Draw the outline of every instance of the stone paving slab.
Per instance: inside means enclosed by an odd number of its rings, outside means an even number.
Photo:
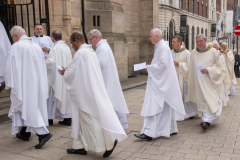
[[[87,156],[75,155],[68,155],[65,150],[72,147],[71,128],[59,125],[57,120],[54,120],[54,125],[47,128],[53,135],[53,137],[42,149],[38,150],[34,149],[34,145],[37,144],[38,139],[36,135],[32,136],[29,142],[21,141],[11,134],[11,123],[4,123],[0,125],[0,160],[18,159],[21,160],[35,159],[48,160],[73,160],[77,159],[86,160],[107,159],[112,160],[192,160],[240,160],[240,111],[239,107],[240,101],[240,84],[236,88],[238,93],[230,96],[230,101],[227,107],[223,108],[222,118],[218,124],[212,124],[208,130],[202,130],[200,126],[201,118],[197,117],[191,120],[187,119],[178,123],[178,134],[170,137],[171,138],[162,137],[154,139],[151,141],[143,141],[134,137],[134,134],[139,133],[143,124],[143,119],[140,115],[141,110],[144,99],[146,85],[124,91],[124,95],[126,99],[130,113],[126,116],[128,117],[129,129],[125,130],[128,135],[128,139],[118,144],[112,155],[108,158],[102,158],[102,153],[96,153],[89,151]]]

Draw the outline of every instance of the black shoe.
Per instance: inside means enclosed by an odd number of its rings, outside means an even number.
[[[208,129],[208,128],[210,125],[210,123],[206,122],[201,122],[201,127],[204,129]]]
[[[173,133],[169,135],[177,135],[177,132]]]
[[[194,119],[194,116],[193,116],[191,117],[190,118],[190,119]]]
[[[87,151],[84,149],[80,149],[74,150],[76,149],[69,148],[68,150],[67,148],[67,153],[70,154],[74,154],[87,155]]]
[[[45,144],[53,135],[50,133],[46,135],[38,135],[39,137],[39,144],[35,145],[35,149],[40,149],[44,144],[45,146]],[[44,138],[41,137],[44,136]]]
[[[67,118],[62,121],[59,121],[59,124],[64,125],[71,126],[71,118]]]
[[[53,119],[48,119],[49,124],[50,125],[48,126],[53,125]]]
[[[140,139],[146,139],[147,141],[151,141],[152,139],[152,137],[150,137],[144,134],[134,134],[134,136]]]
[[[116,146],[118,142],[118,140],[115,140],[114,145],[112,149],[108,151],[106,150],[104,154],[103,153],[103,157],[109,157],[112,153]]]
[[[29,141],[29,137],[24,137],[19,133],[17,133],[16,136],[18,139],[22,139],[24,141]]]

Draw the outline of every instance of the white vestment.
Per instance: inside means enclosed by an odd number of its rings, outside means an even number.
[[[45,129],[45,133],[48,133],[46,126],[48,126],[47,104],[46,103],[48,96],[47,74],[45,60],[41,53],[41,48],[32,41],[32,39],[26,36],[22,36],[19,41],[13,44],[7,56],[5,74],[4,73],[6,87],[7,89],[11,88],[10,98],[11,100],[11,105],[8,116],[12,119],[12,134],[16,134],[20,128],[18,127],[27,126],[27,130],[33,133],[37,133],[37,130]]]
[[[95,117],[99,124],[96,126],[101,126],[102,130],[106,130],[110,136],[108,136],[109,140],[113,142],[116,138],[120,142],[127,138],[127,136],[120,123],[109,98],[105,87],[98,59],[96,55],[91,46],[92,45],[82,44],[77,51],[74,56],[72,62],[68,65],[64,75],[65,80],[67,89],[69,91],[71,99],[72,119],[72,136],[75,140],[80,138],[83,139],[89,138],[90,135],[84,133],[89,132],[92,134],[95,134],[96,128],[91,128],[90,126],[94,127],[93,122],[85,120],[86,121],[80,121],[81,117],[80,112],[85,112],[91,116],[89,117]],[[88,126],[86,132],[84,131],[82,129],[83,126]],[[89,124],[83,124],[87,122]],[[99,137],[103,139],[105,137]],[[91,145],[90,143],[86,145]]]
[[[229,101],[229,99],[228,95],[229,89],[227,90],[231,84],[231,81],[229,75],[228,70],[225,59],[224,55],[221,55],[220,53],[220,57],[219,59],[222,65],[223,70],[222,72],[223,76],[223,80],[224,90],[225,99],[222,100],[222,106],[227,106],[227,101]]]
[[[224,78],[222,61],[220,60],[220,56],[216,50],[209,46],[207,46],[207,48],[203,51],[199,51],[196,49],[193,50],[191,56],[189,68],[188,91],[188,97],[189,101],[191,101],[195,103],[197,103],[198,107],[199,116],[204,118],[204,114],[207,113],[214,115],[214,118],[218,118],[221,114],[221,111],[220,106],[222,106],[222,100],[226,99],[224,92],[224,88],[223,81]],[[204,76],[200,77],[197,70],[197,66],[201,66],[199,65],[204,65],[204,68],[208,69],[208,74]]]
[[[43,36],[35,36],[37,35],[31,37],[36,44],[37,44],[42,48],[46,47],[51,49],[54,45],[54,44],[49,36],[41,35]],[[48,51],[42,51],[42,55],[46,56],[50,53]]]
[[[235,88],[234,84],[235,85],[237,85],[237,83],[234,71],[234,57],[233,53],[229,50],[227,50],[227,55],[224,54],[223,51],[220,51],[221,54],[225,57],[226,69],[226,79],[227,79],[229,80],[225,80],[226,90],[227,88],[228,94],[231,94],[236,93]]]
[[[128,127],[126,113],[129,113],[125,99],[122,90],[120,83],[116,64],[113,53],[107,41],[108,40],[102,39],[104,40],[99,41],[96,46],[97,47],[96,52],[100,65],[102,73],[105,86],[109,97],[115,110],[122,125],[124,129],[127,129]]]
[[[188,84],[187,86],[188,79],[188,75],[190,56],[191,55],[190,52],[183,46],[182,45],[178,51],[172,50],[172,54],[174,54],[175,60],[175,61],[179,62],[179,66],[175,66],[176,73],[178,78],[179,84],[181,90],[184,106],[186,114],[184,118],[186,119],[187,118],[192,117],[198,114],[197,104],[193,102],[189,102],[187,98],[188,94]]]
[[[141,116],[144,116],[144,125],[141,133],[143,133],[151,137],[155,137],[164,136],[169,137],[172,132],[177,132],[177,126],[176,121],[184,120],[185,113],[180,89],[170,49],[169,50],[169,46],[165,44],[163,39],[156,44],[156,48],[153,59],[151,65],[147,65],[148,74],[148,78],[145,98],[143,106],[141,113]],[[148,131],[150,127],[151,132]],[[155,124],[155,127],[152,125]]]
[[[48,110],[48,115],[49,119],[54,119],[71,118],[70,113],[71,113],[70,100],[70,96],[66,88],[64,77],[60,75],[56,68],[59,66],[66,66],[70,63],[72,59],[72,55],[70,49],[67,45],[65,41],[57,41],[50,51],[50,52],[47,59],[46,60],[47,71],[48,79],[48,83],[50,87],[49,90],[49,97],[47,102]],[[59,110],[61,114],[59,117]]]
[[[0,87],[1,85],[1,84],[4,80],[4,72],[5,68],[6,56],[9,51],[11,47],[11,44],[8,37],[4,27],[1,21],[0,22]]]

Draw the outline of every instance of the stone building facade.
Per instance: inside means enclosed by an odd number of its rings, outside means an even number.
[[[217,18],[225,20],[225,16],[227,8],[227,0],[85,0],[85,18],[86,34],[92,29],[99,29],[102,33],[104,39],[107,39],[113,51],[117,66],[120,79],[120,81],[127,81],[128,77],[137,74],[147,74],[146,71],[134,72],[132,65],[143,62],[151,63],[154,52],[154,47],[149,40],[149,36],[151,28],[159,28],[163,31],[164,39],[170,41],[171,37],[180,32],[180,15],[187,15],[187,35],[186,33],[187,42],[186,46],[190,51],[196,47],[195,40],[195,36],[200,33],[206,34],[208,41],[214,40],[210,36],[211,24],[217,24]],[[63,35],[63,39],[69,43],[69,36],[75,31],[82,31],[81,22],[82,21],[81,0],[48,0],[49,6],[50,33],[54,30],[60,30]],[[36,18],[39,22],[39,11],[38,0],[34,0],[36,13]],[[17,3],[29,3],[30,0],[9,0],[12,4]],[[40,1],[42,17],[45,17],[44,13],[45,0]],[[24,20],[24,27],[26,28],[27,23],[25,18]],[[33,36],[33,31],[31,28],[30,32],[30,36]],[[33,27],[34,23],[30,20],[30,26]],[[30,18],[33,14],[30,7]],[[26,16],[26,9],[22,10]],[[17,14],[19,15],[20,11],[18,10]]]

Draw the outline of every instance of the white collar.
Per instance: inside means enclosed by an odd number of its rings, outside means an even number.
[[[100,44],[107,42],[107,39],[103,39],[99,41],[96,45],[97,48]]]
[[[208,46],[207,44],[206,47],[202,50],[199,49],[200,51],[204,51]]]
[[[24,35],[20,37],[19,40],[19,41],[22,40],[22,39],[27,37],[28,36]]]
[[[62,41],[63,40],[59,40],[55,42],[54,45],[58,44],[57,43]]]

